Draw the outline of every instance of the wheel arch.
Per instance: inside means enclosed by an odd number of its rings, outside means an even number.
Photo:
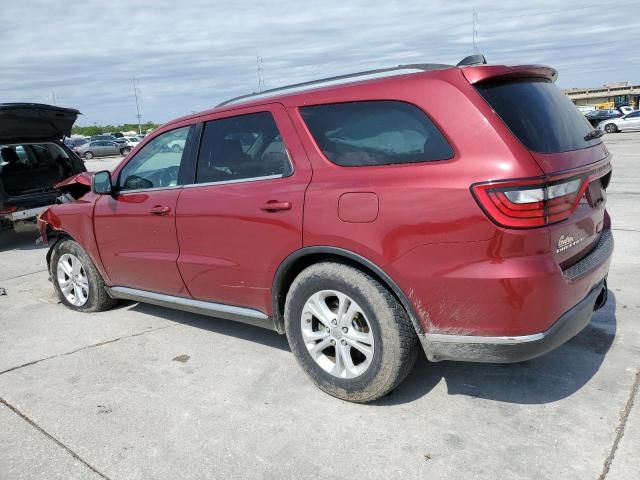
[[[424,333],[415,311],[408,298],[397,284],[385,271],[372,261],[356,253],[342,248],[326,246],[305,247],[290,254],[279,266],[275,273],[272,288],[272,302],[274,326],[279,333],[284,333],[284,307],[287,294],[291,285],[300,272],[311,265],[322,262],[331,261],[351,266],[367,273],[389,289],[406,311],[418,335]]]

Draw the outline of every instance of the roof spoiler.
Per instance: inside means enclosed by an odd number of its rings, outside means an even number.
[[[544,65],[518,65],[514,66],[494,65],[484,65],[479,67],[473,66],[462,69],[462,73],[471,84],[476,84],[491,81],[505,81],[514,80],[522,78],[539,78],[546,79],[554,83],[557,78],[558,74],[555,69]]]

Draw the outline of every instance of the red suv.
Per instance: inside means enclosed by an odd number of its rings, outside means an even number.
[[[543,354],[578,334],[607,299],[606,280],[613,244],[604,195],[611,175],[610,155],[594,130],[554,84],[557,73],[550,67],[486,65],[468,61],[458,65],[411,65],[317,81],[230,100],[215,109],[173,120],[152,133],[114,171],[80,175],[61,186],[78,200],[49,208],[39,219],[42,238],[52,244],[47,257],[53,283],[62,303],[75,310],[90,312],[108,309],[119,299],[139,301],[252,324],[286,333],[291,349],[303,369],[322,390],[342,399],[366,403],[387,394],[407,376],[421,344],[430,361],[519,362]]]

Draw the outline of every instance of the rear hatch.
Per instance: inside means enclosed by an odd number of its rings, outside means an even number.
[[[0,217],[8,215],[17,215],[19,211],[37,208],[53,203],[57,195],[53,185],[68,175],[72,175],[86,170],[82,161],[75,156],[61,141],[65,137],[70,135],[72,127],[80,112],[74,109],[31,103],[0,103]],[[9,159],[4,157],[9,154],[19,158],[12,169]]]
[[[593,134],[593,128],[554,83],[557,73],[549,67],[535,66],[511,67],[487,66],[464,69],[465,76],[537,163],[544,175],[539,179],[505,183],[495,197],[507,215],[518,215],[529,222],[529,227],[548,226],[551,233],[552,249],[559,264],[564,268],[572,265],[590,252],[598,241],[605,224],[606,188],[609,182],[611,171],[609,154],[601,139]]]
[[[0,103],[0,144],[56,141],[70,135],[72,127],[80,113],[78,110],[41,104],[27,103]]]

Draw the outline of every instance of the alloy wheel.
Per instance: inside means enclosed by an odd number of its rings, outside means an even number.
[[[71,304],[78,307],[82,306],[88,301],[89,293],[89,282],[86,271],[80,260],[74,254],[65,253],[59,258],[56,269],[58,285],[66,300]]]
[[[361,307],[351,298],[343,293],[333,290],[322,290],[311,296],[305,303],[301,318],[301,331],[303,340],[312,359],[325,371],[338,378],[349,379],[362,375],[370,366],[373,358],[375,343],[373,332],[370,324]]]

